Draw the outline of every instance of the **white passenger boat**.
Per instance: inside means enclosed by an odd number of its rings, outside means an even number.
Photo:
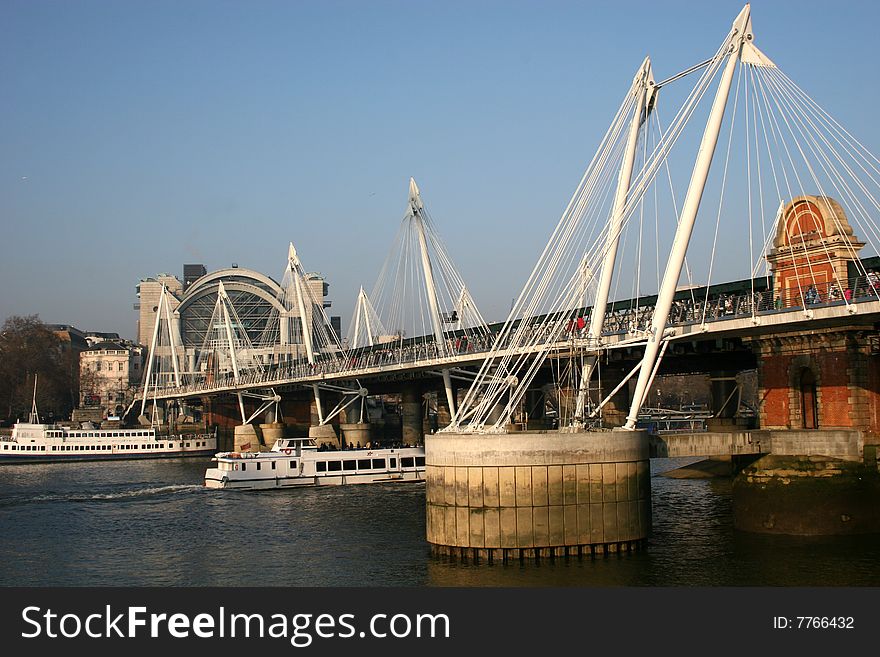
[[[385,448],[338,450],[319,450],[312,439],[308,438],[279,439],[269,452],[226,452],[215,455],[216,466],[208,469],[205,476],[205,486],[209,488],[260,489],[288,488],[305,486],[417,481],[423,481],[425,470],[425,452],[423,447]]]
[[[98,460],[106,460],[206,456],[214,455],[217,449],[217,434],[193,433],[160,434],[155,427],[127,429],[70,428],[55,424],[27,423],[19,422],[14,425],[11,436],[0,437],[0,464],[21,463]]]

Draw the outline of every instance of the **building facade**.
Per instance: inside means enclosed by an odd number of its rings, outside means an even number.
[[[119,417],[133,400],[135,391],[142,379],[144,359],[144,349],[139,345],[126,341],[104,341],[97,342],[88,349],[80,353],[80,408],[102,408],[104,417]]]
[[[174,308],[179,304],[179,300],[183,293],[183,283],[174,275],[163,273],[153,277],[142,279],[136,287],[138,301],[133,306],[138,311],[137,332],[137,342],[142,345],[149,345],[151,340],[153,330],[155,325],[161,291],[163,286],[170,292],[169,300]]]

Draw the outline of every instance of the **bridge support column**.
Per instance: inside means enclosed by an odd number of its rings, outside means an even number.
[[[314,439],[319,446],[326,445],[336,448],[341,447],[341,442],[337,434],[336,429],[332,424],[322,424],[317,401],[313,397],[309,403],[310,426],[308,432],[309,437]],[[326,406],[330,403],[329,396],[326,392],[322,391],[322,413],[328,412]]]
[[[422,444],[424,438],[423,421],[424,417],[423,408],[423,394],[420,386],[416,384],[409,384],[403,388],[401,396],[401,430],[403,445],[415,445]]]
[[[234,436],[233,451],[240,452],[244,451],[255,452],[261,451],[261,443],[260,434],[256,426],[252,424],[245,424],[243,425],[238,425],[234,427]]]
[[[629,383],[620,388],[605,405],[601,411],[602,423],[605,428],[622,427],[626,422],[626,417],[629,410],[630,402]],[[602,378],[601,382],[602,390],[600,397],[613,390],[623,379],[626,374],[623,370],[619,370],[615,368],[607,367],[602,370]]]
[[[526,391],[525,400],[526,405],[525,410],[528,430],[543,430],[551,428],[545,416],[545,396],[543,388],[534,388]]]
[[[880,478],[876,458],[880,418],[880,365],[874,340],[877,333],[865,327],[816,328],[806,332],[787,332],[753,338],[750,345],[757,357],[760,425],[772,433],[772,452],[743,470],[733,482],[734,526],[745,531],[801,535],[829,535],[880,532]]]
[[[451,423],[452,415],[446,393],[444,389],[437,392],[437,420],[438,430],[446,427]],[[457,390],[453,385],[453,396],[457,395]]]
[[[712,371],[710,375],[711,397],[713,417],[707,420],[706,426],[708,431],[736,431],[736,424],[735,415],[738,408],[739,398],[739,392],[737,386],[736,372],[722,371]]]
[[[340,423],[339,427],[341,436],[340,440],[345,447],[352,448],[366,447],[371,441],[371,424],[368,422],[360,422],[361,414],[360,404],[355,404],[347,409],[345,413],[347,422]]]
[[[523,433],[478,435],[438,434],[426,437],[427,538],[435,553],[491,562],[515,559],[588,555],[631,550],[640,547],[650,532],[651,517],[649,442],[645,431]]]

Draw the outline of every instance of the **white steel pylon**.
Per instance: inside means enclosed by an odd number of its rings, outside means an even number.
[[[317,356],[322,354],[331,358],[338,357],[342,352],[338,337],[332,328],[321,303],[317,302],[311,292],[309,275],[305,272],[292,241],[288,251],[288,263],[282,286],[285,293],[284,306],[300,319],[301,339],[305,347],[308,363],[313,366],[317,364]],[[353,403],[366,397],[368,391],[358,384],[356,389],[322,383],[313,383],[312,387],[320,426],[326,424]],[[324,414],[321,395],[321,388],[341,393],[343,397],[337,406],[328,414]]]
[[[294,303],[299,315],[302,340],[305,347],[308,361],[310,365],[315,365],[315,350],[313,340],[313,329],[312,313],[306,311],[307,304],[305,299],[311,300],[311,296],[307,291],[307,287],[305,283],[305,273],[294,246],[290,241],[288,255],[288,263],[284,281],[285,285],[285,291],[288,295],[287,302]],[[320,425],[324,423],[323,413],[320,390],[317,384],[312,385]],[[309,310],[314,310],[314,303],[311,302]]]
[[[382,325],[381,321],[364,289],[360,287],[353,321],[351,325],[347,343],[350,349],[374,345],[380,336],[387,335],[387,331]]]
[[[635,155],[636,135],[652,105],[657,91],[653,90],[650,60],[646,58],[639,68],[612,122],[513,307],[474,383],[468,391],[448,431],[469,433],[503,432],[550,351],[557,345],[584,307],[586,299],[596,290],[597,276],[593,273],[608,269],[604,275],[610,279],[621,226],[632,214],[635,205],[628,194],[634,163],[627,160]],[[618,179],[617,207],[607,206],[607,182]],[[606,304],[609,292],[607,280],[602,294]],[[605,314],[598,311],[595,322]],[[588,380],[589,366],[582,379]]]
[[[169,293],[166,287],[162,285],[146,368],[141,405],[140,422],[147,424],[152,423],[145,417],[145,410],[150,390],[156,390],[160,385],[160,379],[163,385],[168,383],[170,378],[176,388],[182,385],[180,360],[183,352],[183,347],[180,335],[179,324],[170,306]],[[162,326],[166,327],[163,332]]]
[[[486,326],[486,322],[476,305],[466,285],[462,287],[461,292],[455,305],[455,317],[451,318],[455,325],[457,331],[469,326]]]
[[[237,313],[222,280],[219,281],[217,298],[208,329],[196,366],[198,372],[204,371],[206,378],[231,374],[234,384],[241,384],[245,374],[263,373],[263,366],[257,356],[248,334]],[[273,391],[263,394],[237,390],[236,395],[243,424],[248,424],[261,413],[280,401],[280,397]],[[248,417],[244,404],[244,397],[255,398],[261,402],[256,411]]]
[[[419,241],[425,287],[428,300],[428,307],[433,326],[434,336],[438,351],[442,355],[447,355],[447,348],[441,320],[441,311],[438,303],[436,287],[428,247],[425,228],[425,223],[422,213],[424,206],[414,178],[410,178],[408,210],[407,216],[411,219],[416,229]],[[455,398],[452,386],[450,373],[448,367],[441,370],[450,413],[455,414]]]
[[[717,143],[735,69],[742,55],[743,45],[753,39],[750,15],[750,5],[747,4],[735,19],[729,39],[730,45],[726,62],[698,152],[691,179],[682,209],[667,265],[654,309],[650,331],[625,429],[635,430],[639,412],[659,363],[658,356],[667,321],[709,172]]]
[[[645,122],[656,101],[656,90],[652,72],[650,58],[646,57],[634,79],[633,86],[640,90],[640,96],[635,104],[626,144],[623,162],[621,166],[613,208],[609,220],[607,232],[607,243],[598,286],[593,306],[587,338],[591,342],[598,342],[602,332],[624,218],[624,212],[631,182],[641,125]],[[585,420],[585,401],[590,379],[598,359],[598,354],[587,356],[581,372],[574,417],[574,424],[582,424]],[[585,292],[590,282],[591,274],[585,264],[584,288]]]

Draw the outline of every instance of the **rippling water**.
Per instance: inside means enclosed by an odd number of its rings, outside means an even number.
[[[489,566],[464,564],[432,557],[425,539],[424,484],[369,485],[261,492],[207,490],[201,486],[207,459],[0,466],[0,585],[123,586],[736,586],[880,586],[880,536],[813,539],[750,535],[733,530],[730,479],[684,480],[655,476],[696,459],[653,461],[653,532],[646,550],[634,554],[591,559]]]

